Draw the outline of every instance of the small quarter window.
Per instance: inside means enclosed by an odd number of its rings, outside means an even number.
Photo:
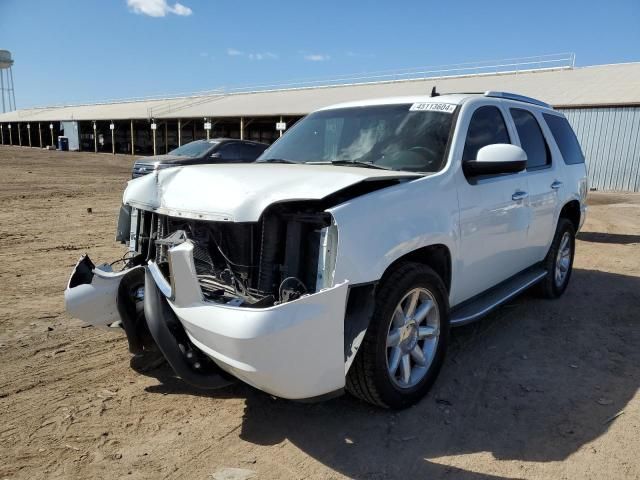
[[[584,163],[585,161],[580,145],[572,128],[566,118],[560,116],[548,114],[542,114],[551,132],[566,164],[577,164]]]
[[[533,169],[545,167],[551,164],[551,158],[548,146],[545,140],[537,120],[533,114],[526,110],[514,108],[510,110],[520,140],[521,146],[527,154],[527,169]]]
[[[462,161],[475,160],[478,152],[482,147],[493,144],[510,144],[511,142],[503,116],[499,109],[494,106],[482,106],[475,111],[472,116],[467,133]]]

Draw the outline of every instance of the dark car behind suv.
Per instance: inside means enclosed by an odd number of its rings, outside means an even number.
[[[249,163],[255,161],[269,145],[247,140],[217,138],[209,140],[197,140],[186,144],[163,155],[142,158],[136,161],[133,167],[132,178],[136,178],[152,172],[157,169],[180,166],[199,164],[228,163]]]

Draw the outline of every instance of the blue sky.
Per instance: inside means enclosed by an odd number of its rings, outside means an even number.
[[[341,1],[264,1],[176,0],[0,0],[0,48],[11,50],[15,59],[14,72],[18,107],[199,91],[217,88],[329,77],[345,74],[575,51],[578,65],[640,61],[640,0],[435,1],[427,0],[373,2]]]

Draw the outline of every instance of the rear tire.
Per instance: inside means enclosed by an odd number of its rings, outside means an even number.
[[[374,313],[362,343],[347,376],[346,388],[353,395],[365,401],[382,407],[397,409],[405,408],[415,403],[425,396],[434,382],[441,368],[447,347],[449,330],[449,316],[448,295],[442,279],[430,268],[422,264],[406,262],[400,264],[389,274],[385,276],[377,288]]]
[[[572,222],[565,218],[560,218],[557,227],[553,242],[547,255],[544,261],[544,266],[548,273],[546,277],[539,284],[539,293],[543,298],[554,299],[559,297],[563,294],[567,287],[571,276],[575,249],[575,229]]]

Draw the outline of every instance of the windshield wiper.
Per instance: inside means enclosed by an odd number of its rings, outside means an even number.
[[[377,165],[373,163],[357,161],[341,160],[333,160],[330,164],[341,166],[352,166],[368,168],[387,170],[393,170],[389,167],[381,166],[382,165]]]
[[[267,159],[259,160],[255,163],[275,163],[290,164],[294,164],[299,163],[291,160],[276,158],[271,158]]]

